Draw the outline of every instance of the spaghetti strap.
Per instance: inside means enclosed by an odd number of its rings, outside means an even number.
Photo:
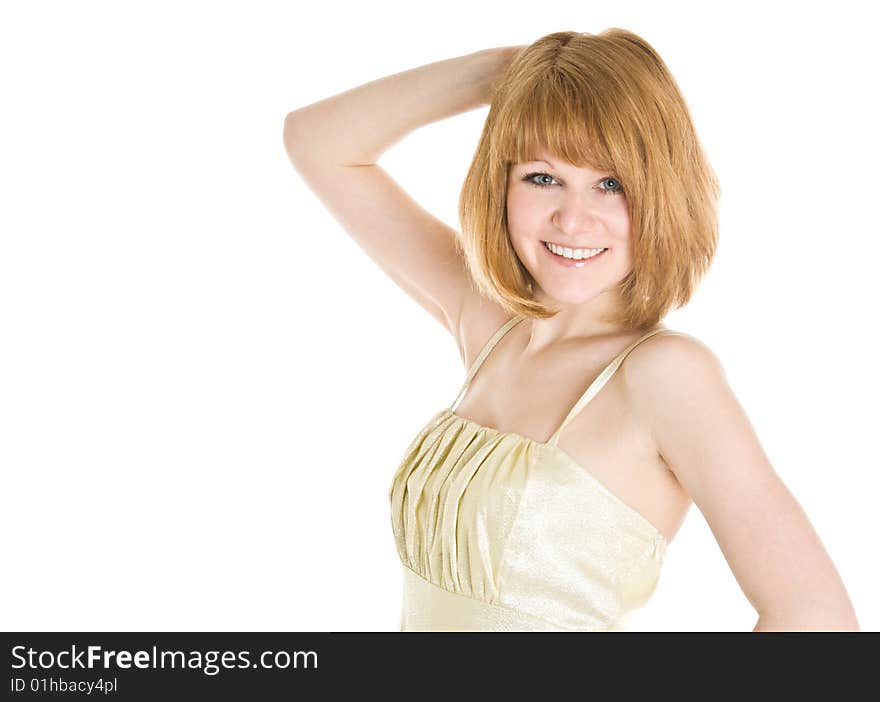
[[[507,332],[516,324],[524,319],[524,316],[517,315],[512,318],[502,325],[486,343],[471,366],[456,398],[448,410],[453,412],[461,401],[474,376],[488,355],[494,347]]]
[[[604,386],[611,378],[629,353],[642,342],[655,335],[663,333],[681,333],[674,330],[664,329],[656,329],[648,332],[632,343],[614,358],[591,384],[575,404],[561,424],[546,443],[556,445],[561,433],[566,426],[589,402]]]

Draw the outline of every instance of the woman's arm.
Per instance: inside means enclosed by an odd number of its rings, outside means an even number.
[[[489,104],[492,87],[518,51],[525,47],[513,46],[486,49],[473,53],[431,63],[377,79],[288,113],[285,120],[285,142],[301,138],[303,143],[296,147],[318,149],[326,160],[337,165],[374,165],[381,154],[409,133],[420,127]]]
[[[712,351],[692,336],[662,335],[643,344],[632,353],[625,374],[627,386],[642,419],[651,428],[659,452],[706,519],[743,592],[760,615],[754,631],[781,630],[859,630],[857,618],[843,582],[806,514],[772,467],[747,416],[728,385],[722,365]]]
[[[520,47],[500,47],[440,61],[382,78],[290,112],[285,119],[283,137],[288,158],[299,175],[361,249],[405,292],[452,334],[464,361],[465,353],[461,320],[475,294],[465,260],[458,249],[457,232],[419,205],[376,161],[382,152],[415,128],[488,103],[493,86]],[[322,244],[322,237],[315,231],[295,231],[311,247]]]

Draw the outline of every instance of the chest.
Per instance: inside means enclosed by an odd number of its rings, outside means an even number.
[[[689,503],[687,495],[659,455],[648,429],[634,412],[631,395],[639,389],[627,387],[620,367],[605,385],[570,421],[559,436],[557,446],[624,502],[649,520],[670,541],[683,520]],[[528,437],[538,442],[546,442],[560,426],[571,409],[609,362],[608,352],[598,349],[591,353],[576,348],[525,366],[515,364],[500,344],[476,375],[455,410],[455,414],[487,427]]]

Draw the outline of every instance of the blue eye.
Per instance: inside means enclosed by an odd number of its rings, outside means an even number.
[[[615,184],[615,190],[604,190],[603,192],[606,194],[623,194],[623,189],[620,183],[616,178],[611,177],[607,177],[602,179],[603,180],[599,182],[604,182],[609,181]]]
[[[549,178],[552,180],[557,180],[552,176],[543,172],[534,172],[523,177],[522,180],[532,186],[540,188],[548,188],[550,184],[534,182],[532,179],[540,176]],[[612,177],[606,177],[599,182],[605,182],[610,181],[616,184],[616,189],[602,189],[603,194],[608,195],[614,195],[623,194],[623,190],[618,180]]]
[[[534,178],[540,176],[545,176],[549,178],[553,179],[553,177],[546,173],[536,172],[524,176],[522,180],[526,182],[531,185],[542,188],[547,186],[547,184],[537,183],[532,180]]]

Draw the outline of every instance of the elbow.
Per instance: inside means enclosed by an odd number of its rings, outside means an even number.
[[[283,142],[285,147],[289,152],[289,148],[293,141],[295,131],[294,126],[294,112],[290,112],[285,117],[283,127]]]
[[[289,113],[285,116],[283,128],[283,141],[288,151],[297,144],[303,143],[304,139],[309,137],[304,136],[307,132],[308,128],[304,127],[304,120],[302,108]]]

